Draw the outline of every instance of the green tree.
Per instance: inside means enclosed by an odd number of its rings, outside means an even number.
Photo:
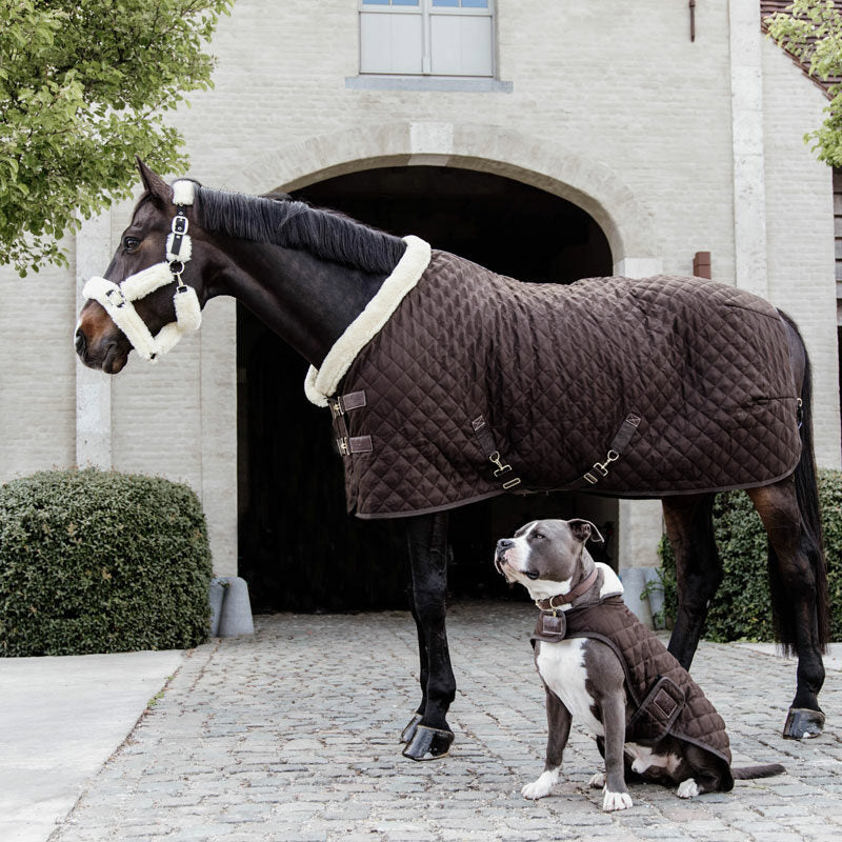
[[[827,116],[819,128],[805,135],[805,141],[811,144],[819,159],[833,166],[842,166],[842,84],[835,80],[842,78],[842,15],[834,0],[794,0],[784,11],[773,14],[765,22],[770,36],[781,46],[807,66],[810,74],[823,82],[831,82],[829,89],[831,100],[825,111]]]
[[[103,211],[115,200],[129,197],[135,177],[134,156],[141,156],[160,171],[172,171],[185,165],[181,135],[164,121],[165,114],[183,101],[185,92],[210,88],[214,59],[201,50],[212,34],[220,15],[229,13],[233,0],[0,0],[0,264],[12,263],[22,276],[48,262],[68,263],[56,240],[78,228],[79,220]]]

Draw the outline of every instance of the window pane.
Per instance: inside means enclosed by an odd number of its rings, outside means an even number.
[[[450,15],[433,15],[431,19],[431,70],[433,74],[442,75],[471,76],[492,76],[492,33],[491,18],[484,16]]]
[[[383,14],[378,12],[364,13],[360,15],[361,32],[361,64],[360,69],[362,73],[407,74],[420,74],[422,70],[423,43],[422,38],[422,19],[420,15],[410,14]]]
[[[363,0],[363,5],[389,5],[389,0]]]
[[[488,8],[488,0],[462,0],[461,5],[464,8]]]
[[[392,0],[392,6],[418,6],[420,0]]]
[[[459,0],[433,0],[433,6],[440,7],[459,7]]]

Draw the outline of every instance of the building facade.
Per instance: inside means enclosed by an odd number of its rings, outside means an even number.
[[[747,0],[703,0],[691,5],[660,0],[540,3],[535,0],[238,0],[230,17],[222,19],[210,49],[218,58],[214,90],[195,94],[173,119],[186,137],[192,176],[209,186],[253,193],[281,190],[342,209],[400,235],[414,233],[519,278],[545,281],[548,266],[563,280],[589,275],[693,274],[696,254],[710,252],[711,277],[759,293],[796,318],[813,361],[818,465],[841,466],[832,171],[816,161],[802,136],[821,122],[825,93],[762,32],[760,3]],[[73,355],[72,338],[83,280],[104,271],[132,212],[127,203],[88,223],[68,244],[72,269],[50,269],[22,281],[1,269],[0,481],[49,467],[88,464],[185,480],[200,494],[208,517],[216,572],[223,576],[243,571],[243,549],[259,531],[273,532],[248,552],[269,557],[298,519],[297,507],[322,512],[342,504],[321,499],[323,483],[339,488],[335,467],[309,457],[313,439],[301,440],[292,463],[297,488],[288,498],[261,458],[248,457],[258,435],[271,438],[270,419],[304,403],[296,361],[280,356],[266,375],[270,341],[232,299],[210,301],[201,331],[154,366],[133,357],[125,372],[113,378],[82,368]],[[612,556],[619,569],[653,567],[661,528],[658,502],[569,500],[554,505],[615,526]],[[261,399],[254,385],[281,390]],[[305,537],[295,540],[303,559],[309,551]],[[536,512],[527,499],[517,514]],[[320,424],[303,413],[300,424]],[[491,513],[492,528],[506,519]]]

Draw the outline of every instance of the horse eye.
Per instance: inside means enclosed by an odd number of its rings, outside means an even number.
[[[123,248],[128,252],[133,252],[138,248],[140,244],[140,240],[135,237],[127,236],[123,238]]]

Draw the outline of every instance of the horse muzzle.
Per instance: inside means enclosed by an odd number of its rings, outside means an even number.
[[[76,353],[82,363],[87,367],[110,374],[118,374],[127,364],[129,350],[127,342],[121,341],[121,337],[103,337],[96,341],[90,341],[83,327],[79,326],[76,331],[74,339],[74,345]]]

